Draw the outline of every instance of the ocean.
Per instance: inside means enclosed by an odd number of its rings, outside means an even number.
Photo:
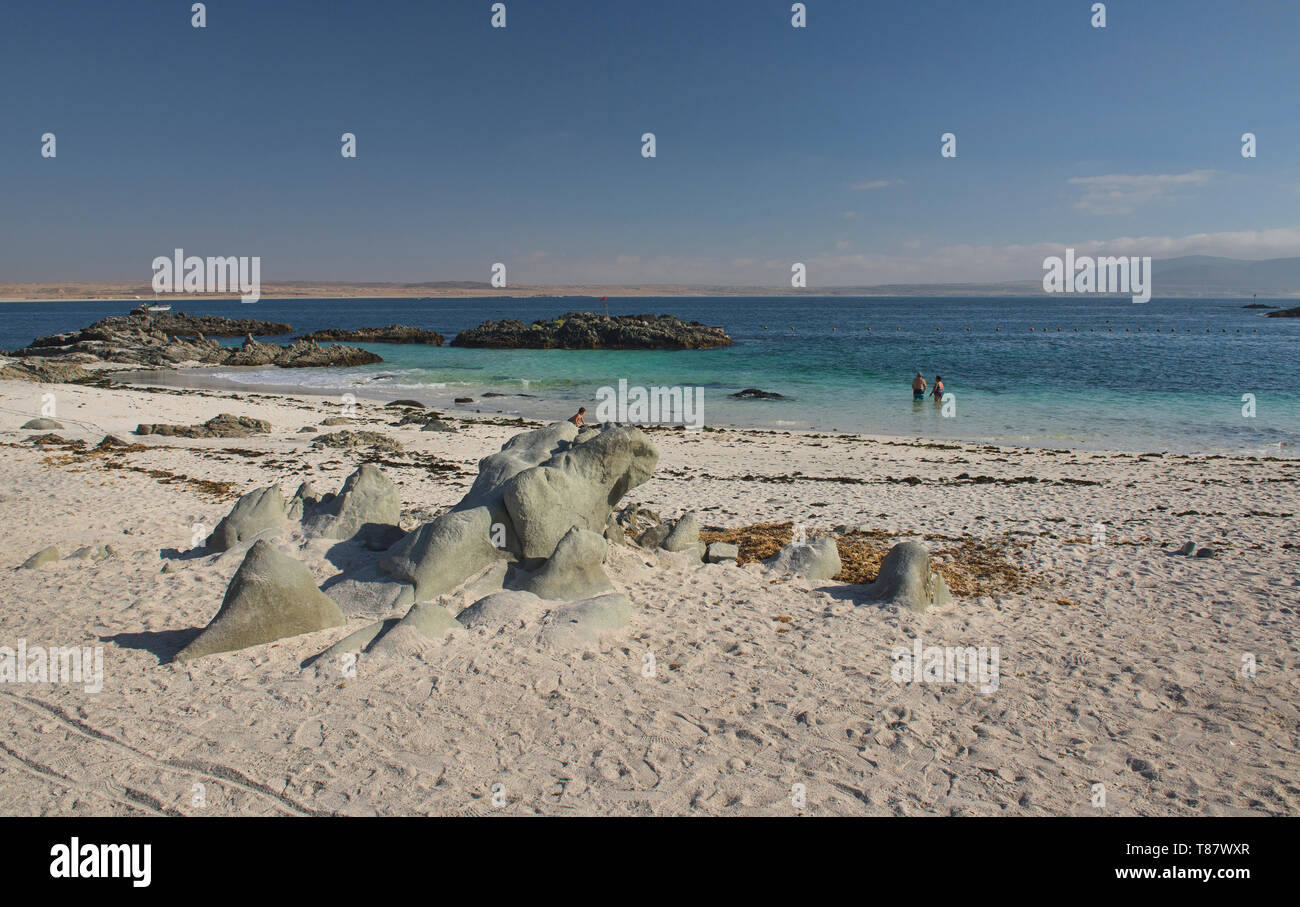
[[[584,404],[593,416],[599,387],[633,386],[702,387],[704,425],[886,435],[1058,448],[1295,456],[1300,435],[1300,319],[1268,319],[1240,299],[1174,299],[1135,304],[1128,299],[1053,296],[1038,298],[846,298],[840,297],[610,298],[610,314],[665,313],[724,327],[735,346],[703,351],[545,351],[360,344],[384,357],[384,363],[349,369],[206,368],[171,376],[147,375],[149,382],[375,398],[412,397],[444,410],[563,419]],[[576,310],[601,310],[604,304],[592,298],[355,299],[211,300],[177,298],[173,310],[289,322],[296,332],[400,323],[435,330],[450,339],[460,330],[507,316],[527,322]],[[0,303],[0,348],[14,349],[41,335],[81,328],[109,314],[126,312],[134,302]],[[947,416],[934,402],[913,403],[909,382],[919,369],[931,384],[939,374],[953,399]],[[748,387],[781,394],[780,400],[737,400],[729,395]],[[471,405],[453,405],[454,397],[474,397]],[[1282,308],[1295,300],[1259,300]]]

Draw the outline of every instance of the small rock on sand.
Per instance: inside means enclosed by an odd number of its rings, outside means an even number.
[[[706,551],[705,560],[710,563],[734,562],[738,560],[739,548],[735,544],[723,542],[714,542],[709,544]]]
[[[792,543],[782,548],[767,564],[773,570],[780,573],[800,574],[811,580],[828,580],[841,571],[842,563],[833,538],[822,536],[813,539],[806,543]]]
[[[57,547],[50,546],[34,554],[21,564],[18,569],[35,569],[57,561],[61,558]]]

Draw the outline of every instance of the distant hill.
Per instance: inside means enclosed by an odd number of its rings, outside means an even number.
[[[1254,261],[1197,255],[1153,261],[1154,294],[1158,296],[1249,296],[1255,294],[1268,297],[1300,296],[1300,257],[1280,258]]]
[[[634,284],[616,285],[512,285],[501,289],[480,281],[382,282],[316,281],[264,281],[261,286],[261,298],[405,298],[486,297],[547,298],[568,297],[584,299],[647,297],[651,298],[735,296],[790,297],[1024,297],[1044,295],[1041,273],[1029,280],[995,283],[896,284],[864,286],[815,286],[804,289],[776,286]],[[1300,257],[1253,261],[1210,256],[1186,256],[1152,261],[1154,298],[1249,298],[1256,294],[1265,299],[1300,298]],[[0,301],[113,299],[153,301],[153,289],[136,281],[72,281],[40,283],[0,283]],[[164,301],[175,302],[193,294],[163,296]],[[236,294],[211,294],[232,299]]]

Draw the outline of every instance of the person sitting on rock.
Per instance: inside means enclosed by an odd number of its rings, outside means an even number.
[[[571,417],[567,420],[579,427],[583,427],[587,424],[584,419],[585,407],[579,407],[578,411]]]

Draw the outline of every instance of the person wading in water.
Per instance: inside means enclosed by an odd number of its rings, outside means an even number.
[[[918,371],[912,383],[913,397],[913,401],[924,401],[927,383],[921,372]]]

